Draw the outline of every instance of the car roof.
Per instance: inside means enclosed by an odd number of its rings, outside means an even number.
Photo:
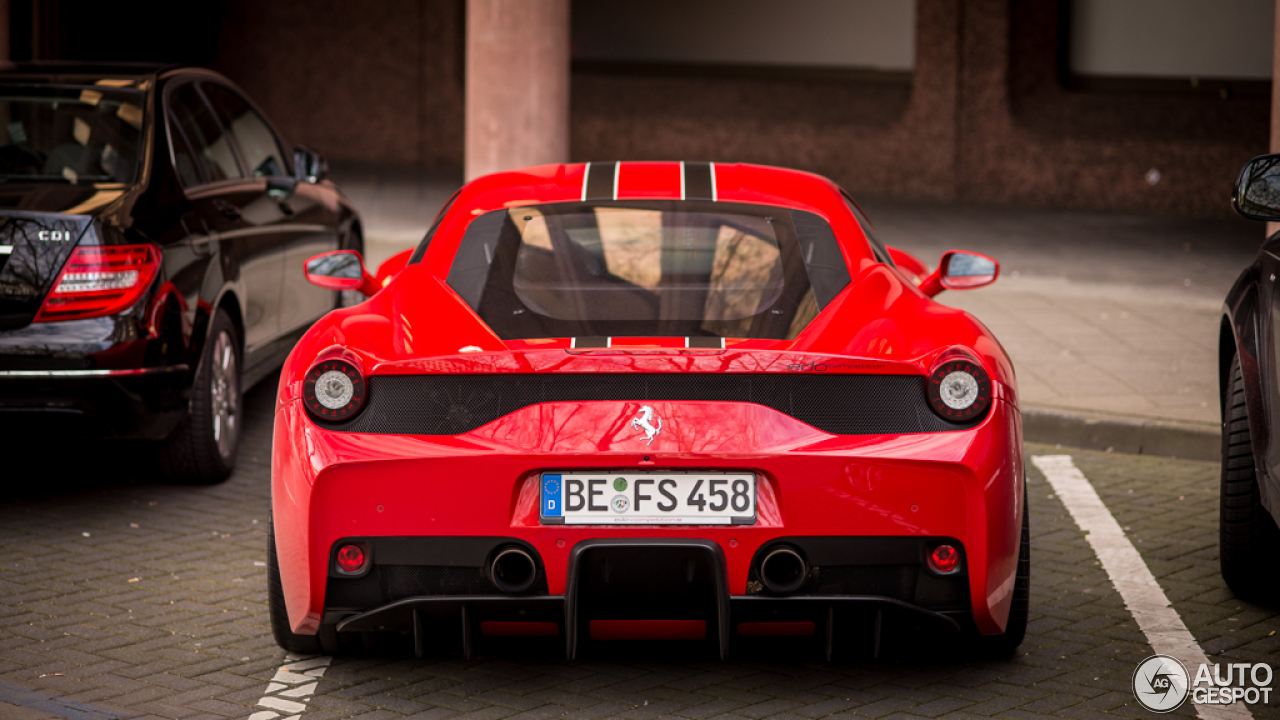
[[[686,200],[709,199],[716,202],[757,204],[812,212],[827,221],[854,269],[862,260],[874,261],[874,255],[864,232],[837,185],[825,177],[804,171],[752,164],[666,161],[624,161],[545,165],[495,173],[477,178],[464,186],[449,206],[429,247],[420,245],[423,261],[445,273],[469,222],[490,211],[550,203],[594,201],[605,203],[633,200]],[[710,191],[698,196],[689,189],[700,186],[706,192],[706,182],[698,173],[710,174]],[[600,182],[601,175],[609,175],[608,183]]]
[[[62,82],[82,82],[86,80],[111,79],[132,80],[136,82],[155,79],[164,74],[184,70],[208,73],[212,71],[194,66],[168,63],[118,62],[39,61],[17,63],[0,72],[0,80],[20,79],[26,81],[57,83]]]
[[[589,200],[702,199],[775,205],[818,212],[824,216],[838,210],[841,215],[845,210],[840,189],[826,177],[803,171],[755,164],[670,161],[611,161],[537,166],[496,173],[477,178],[464,187],[457,203],[468,210],[488,210],[524,204]]]

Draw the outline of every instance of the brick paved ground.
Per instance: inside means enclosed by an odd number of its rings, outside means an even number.
[[[167,487],[134,477],[127,459],[56,447],[38,463],[5,473],[10,495],[0,503],[0,700],[29,690],[97,709],[73,717],[247,718],[285,656],[270,640],[266,616],[263,542],[268,509],[269,415],[274,384],[270,379],[248,396],[247,442],[235,477],[216,487]],[[357,657],[337,658],[319,683],[303,720],[421,718],[653,718],[982,717],[1151,717],[1134,704],[1128,684],[1135,665],[1151,651],[1060,502],[1034,468],[1029,468],[1034,557],[1031,631],[1019,657],[1006,662],[976,662],[919,638],[888,640],[888,657],[877,661],[856,654],[827,665],[808,647],[786,655],[775,646],[748,648],[728,663],[693,657],[668,645],[646,653],[608,653],[583,662],[564,663],[551,648],[489,650],[470,663],[453,656],[414,661],[395,646]],[[1202,463],[1029,446],[1029,453],[1071,453],[1135,543],[1192,631],[1215,660],[1280,662],[1280,615],[1236,601],[1223,587],[1216,565],[1216,466]],[[0,701],[0,717],[51,718],[26,711]],[[1280,708],[1253,708],[1256,717],[1280,717]],[[117,469],[108,481],[97,482],[103,462]]]

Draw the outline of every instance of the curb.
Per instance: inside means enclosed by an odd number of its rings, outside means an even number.
[[[1022,407],[1023,441],[1066,445],[1079,448],[1136,454],[1157,455],[1208,461],[1220,461],[1221,435],[1218,426],[1104,415],[1038,407]]]

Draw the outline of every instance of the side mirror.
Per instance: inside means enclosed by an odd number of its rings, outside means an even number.
[[[327,161],[317,152],[305,146],[297,146],[294,152],[295,178],[312,183],[317,183],[325,179],[328,173]]]
[[[952,250],[943,253],[937,269],[920,283],[920,290],[930,297],[935,296],[946,289],[973,289],[991,284],[997,279],[999,272],[999,265],[997,261],[987,256],[967,251]]]
[[[353,250],[337,250],[314,256],[304,263],[304,272],[307,280],[317,286],[325,289],[341,291],[356,290],[367,296],[374,294],[378,289],[372,277],[366,272],[361,255]]]
[[[1256,157],[1248,162],[1242,169],[1237,179],[1232,198],[1232,205],[1239,214],[1249,219],[1273,221],[1280,220],[1280,154],[1270,154]]]

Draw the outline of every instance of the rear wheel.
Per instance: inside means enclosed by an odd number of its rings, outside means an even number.
[[[1026,491],[1024,486],[1024,505],[1019,554],[1011,607],[1004,634],[979,637],[977,648],[980,654],[990,657],[1007,657],[1012,656],[1025,637],[1029,617],[1030,555],[1029,508],[1026,499]]]
[[[239,446],[242,402],[240,369],[242,354],[239,333],[225,311],[218,309],[212,317],[210,330],[192,388],[188,415],[160,449],[159,457],[161,473],[170,481],[197,484],[210,484],[224,481],[233,470]]]
[[[1280,576],[1271,569],[1268,553],[1280,545],[1280,532],[1274,519],[1262,504],[1249,429],[1248,410],[1245,400],[1242,370],[1238,354],[1232,361],[1229,384],[1225,394],[1220,505],[1220,564],[1223,578],[1235,595],[1242,599],[1263,603],[1275,603],[1280,595]]]

